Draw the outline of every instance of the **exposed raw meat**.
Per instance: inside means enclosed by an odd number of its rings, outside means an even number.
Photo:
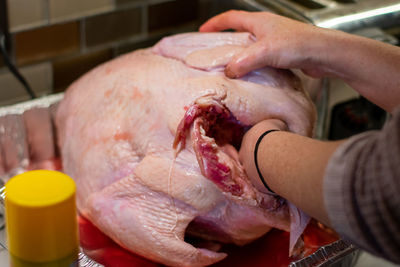
[[[289,130],[304,135],[311,135],[315,119],[314,107],[297,79],[291,72],[269,68],[257,70],[238,80],[232,80],[225,77],[222,70],[231,57],[253,42],[253,37],[247,33],[189,33],[166,38],[150,49],[136,51],[99,66],[71,85],[59,107],[56,119],[64,171],[76,180],[78,190],[77,199],[79,212],[121,246],[154,261],[173,266],[205,266],[219,261],[227,255],[214,250],[218,243],[246,244],[258,238],[273,228],[289,231],[291,226],[288,204],[279,197],[260,193],[251,185],[238,159],[237,151],[243,134],[252,125],[267,118],[279,118],[287,123]],[[196,247],[184,241],[185,235],[209,240],[207,247]]]

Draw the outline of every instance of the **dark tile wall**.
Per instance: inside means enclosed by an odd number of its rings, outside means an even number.
[[[19,65],[47,59],[68,53],[79,51],[80,43],[79,22],[70,22],[72,23],[58,24],[19,33],[15,34],[15,51],[16,59]]]
[[[92,47],[98,45],[121,40],[133,37],[141,33],[142,23],[142,14],[140,8],[132,8],[134,9],[122,10],[93,17],[87,19],[85,24],[86,42],[86,47]]]
[[[8,25],[7,15],[6,10],[6,3],[4,0],[0,0],[0,29],[1,33],[7,35],[6,33],[8,32],[7,30],[9,26]],[[4,65],[3,58],[1,54],[0,55],[0,67],[1,69]],[[6,38],[5,36],[4,38]]]
[[[150,5],[148,8],[148,28],[149,32],[179,25],[185,23],[196,21],[198,18],[198,1],[194,0],[177,0],[175,1],[167,2],[158,4]]]
[[[127,4],[136,3],[144,0],[116,0],[116,5],[119,6]]]
[[[70,85],[71,83],[82,75],[98,65],[106,61],[111,59],[113,57],[113,53],[111,49],[107,49],[103,50],[97,51],[82,55],[78,55],[64,58],[57,60],[53,61],[53,78],[54,82],[53,86],[56,93],[62,91]]]
[[[138,42],[129,43],[123,44],[120,45],[115,48],[115,55],[119,55],[123,54],[139,49],[150,47],[152,46],[160,40],[163,36],[157,35],[159,36],[150,37],[145,39],[145,40]]]

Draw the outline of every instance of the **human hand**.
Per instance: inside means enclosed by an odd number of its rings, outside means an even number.
[[[239,153],[239,158],[250,180],[257,190],[264,193],[269,193],[268,189],[264,186],[260,178],[255,165],[254,157],[254,153],[255,145],[260,136],[265,132],[269,130],[287,130],[287,125],[283,121],[276,119],[269,119],[258,123],[255,125],[244,135]]]
[[[250,32],[256,37],[257,41],[252,45],[234,57],[226,67],[225,72],[226,76],[233,78],[237,78],[242,76],[253,70],[263,67],[268,66],[285,69],[295,68],[300,69],[305,73],[315,78],[319,78],[324,76],[324,71],[320,69],[318,64],[321,60],[317,58],[314,60],[312,56],[324,57],[324,53],[318,53],[317,37],[320,41],[325,30],[320,28],[267,12],[251,12],[231,10],[211,18],[198,29],[202,32],[210,32],[231,29]]]

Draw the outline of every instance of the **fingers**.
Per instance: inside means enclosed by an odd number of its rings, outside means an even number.
[[[234,57],[227,66],[225,70],[225,75],[230,78],[238,78],[243,76],[253,70],[268,66],[276,68],[298,68],[302,70],[313,77],[319,77],[323,74],[316,70],[309,68],[305,69],[301,64],[307,61],[311,56],[304,53],[310,51],[309,44],[314,42],[308,42],[308,37],[310,32],[314,32],[315,28],[311,28],[312,26],[287,18],[274,14],[266,12],[251,12],[231,10],[211,18],[198,29],[202,32],[217,31],[232,29],[239,31],[244,31],[252,33],[256,38],[256,42]]]
[[[249,12],[233,10],[231,10],[218,15],[210,19],[203,24],[199,29],[200,32],[212,32],[225,30],[229,29],[233,29],[239,31],[247,31],[252,32],[252,28],[250,25],[249,21],[251,17]]]
[[[228,64],[225,69],[225,75],[230,78],[237,78],[241,77],[245,75],[249,72],[253,70],[261,68],[265,66],[272,66],[271,57],[268,53],[268,49],[263,42],[258,42],[245,49],[240,53],[233,58]]]
[[[226,77],[235,78],[241,77],[251,71],[262,67],[268,64],[268,55],[263,43],[259,41],[246,49],[234,58],[227,66],[225,70]],[[246,31],[254,33],[253,28],[254,20],[256,14],[243,11],[230,10],[232,11],[225,12],[212,18],[202,25],[199,30],[202,32],[219,31],[229,29],[233,29],[239,31]]]
[[[277,17],[272,14],[264,12],[251,12],[231,10],[232,11],[225,12],[212,18],[202,25],[199,30],[202,32],[219,31],[229,29],[233,29],[239,31],[246,31],[251,33],[258,38],[256,43],[246,49],[230,61],[225,70],[226,77],[235,78],[241,77],[253,70],[261,68],[265,66],[280,67],[278,66],[273,66],[272,57],[268,52],[268,42],[262,40],[262,36],[266,33],[263,26],[266,22],[280,20],[283,18]]]

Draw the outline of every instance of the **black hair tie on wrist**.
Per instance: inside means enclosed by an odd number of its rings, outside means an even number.
[[[276,193],[268,186],[261,173],[259,169],[257,158],[258,149],[261,142],[264,137],[268,134],[275,131],[280,131],[276,129],[272,129],[265,132],[259,137],[255,145],[254,154],[254,158],[256,169],[260,179],[267,190],[274,194]]]

